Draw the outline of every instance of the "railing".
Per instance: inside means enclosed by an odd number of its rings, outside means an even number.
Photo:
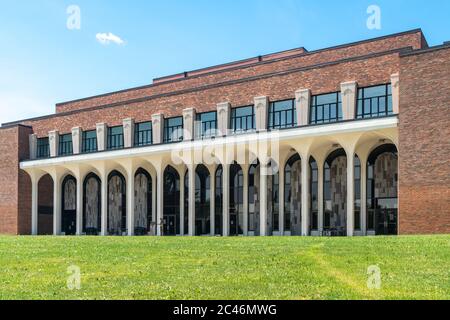
[[[166,126],[164,129],[164,143],[167,143],[181,141],[183,140],[183,125],[176,125],[172,126]]]
[[[108,135],[108,148],[109,150],[122,149],[124,145],[124,137],[123,133],[119,133],[121,134],[114,134]]]
[[[82,145],[82,152],[85,153],[89,153],[96,152],[97,150],[97,138],[95,137],[91,138],[83,138]]]
[[[59,146],[59,155],[62,156],[67,155],[71,155],[73,152],[73,148],[72,141],[60,141]]]
[[[269,114],[269,129],[281,129],[293,127],[296,125],[295,116],[295,109],[289,109],[291,110],[287,110],[271,111]]]
[[[140,146],[151,145],[152,143],[152,130],[150,129],[146,130],[140,130],[135,132],[135,140],[134,142],[135,146]]]
[[[251,115],[239,116],[235,116],[231,119],[232,123],[232,128],[234,133],[240,133],[244,132],[253,131],[255,128],[255,123],[254,116],[253,114]]]
[[[214,137],[217,135],[217,120],[212,120],[208,121],[202,121],[200,127],[200,129],[199,138],[204,139],[206,139]]]

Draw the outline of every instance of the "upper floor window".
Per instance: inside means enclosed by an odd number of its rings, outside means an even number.
[[[326,94],[313,96],[311,100],[310,117],[310,124],[320,124],[340,121],[343,119],[341,93],[337,91],[337,93]]]
[[[67,134],[63,135],[60,135],[59,140],[59,156],[70,155],[73,153],[72,136],[72,134]]]
[[[174,118],[165,119],[164,124],[164,143],[183,141],[183,117],[176,117]]]
[[[135,146],[143,146],[152,144],[152,123],[150,122],[146,122],[142,123],[139,123],[135,124],[135,135],[134,142]]]
[[[382,85],[358,89],[357,114],[358,119],[378,117],[388,116],[393,114],[392,93],[391,84],[385,84],[387,85]]]
[[[291,99],[293,100],[288,100],[270,103],[269,112],[269,129],[280,129],[287,128],[297,126],[296,115],[295,100]]]
[[[37,141],[37,155],[36,155],[38,159],[51,157],[50,156],[49,142],[49,138],[47,137],[43,138],[38,138]]]
[[[233,108],[231,114],[231,128],[234,133],[240,133],[255,130],[255,120],[254,107],[252,106]]]
[[[124,141],[123,126],[116,126],[118,127],[114,127],[108,128],[108,134],[107,141],[108,149],[111,150],[116,149],[120,149],[124,147]]]
[[[204,139],[208,138],[215,137],[217,132],[217,112],[213,112],[201,113],[196,115],[197,129],[197,137]]]
[[[97,150],[97,134],[96,130],[91,130],[93,131],[85,131],[83,132],[82,143],[82,151],[83,153],[87,153],[96,152]]]

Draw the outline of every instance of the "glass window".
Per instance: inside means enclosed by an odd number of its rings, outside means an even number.
[[[47,137],[43,138],[38,138],[37,141],[37,157],[38,159],[51,157],[50,156],[49,143],[49,138]]]
[[[196,115],[197,127],[197,137],[201,138],[202,139],[208,138],[215,137],[217,133],[217,112],[213,112],[201,113]]]
[[[231,128],[234,133],[241,133],[255,130],[255,125],[254,106],[247,106],[245,107],[241,107],[232,109],[231,120]]]
[[[181,117],[177,117],[173,118],[165,119],[164,132],[164,143],[176,142],[184,140],[183,139],[183,118]]]
[[[293,100],[288,100],[270,103],[269,112],[269,129],[280,129],[287,128],[297,126],[296,115],[295,100],[291,99]]]
[[[83,132],[82,145],[82,151],[83,153],[87,153],[96,152],[97,150],[97,135],[96,130],[91,130],[93,131],[85,131]]]
[[[63,135],[60,135],[59,140],[59,156],[70,155],[73,153],[72,138],[72,134],[67,134]]]
[[[388,116],[393,114],[392,97],[392,91],[390,83],[385,85],[375,86],[371,87],[363,88],[358,89],[357,114],[357,118],[360,119],[378,117]]]
[[[341,92],[328,94],[313,96],[311,100],[310,115],[310,124],[319,124],[335,122],[341,121],[343,118],[342,109],[342,105]]]
[[[118,126],[114,127],[108,128],[108,149],[110,150],[119,149],[123,148],[124,144],[123,126]]]
[[[150,122],[147,122],[143,123],[139,123],[135,124],[135,132],[134,145],[137,146],[143,146],[152,144],[152,123]]]

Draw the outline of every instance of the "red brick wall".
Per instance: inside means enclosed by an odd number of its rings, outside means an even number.
[[[450,48],[401,57],[400,70],[400,144],[399,148],[400,162],[399,176],[400,182],[399,198],[400,212],[400,234],[437,233],[450,233]]]
[[[260,63],[253,66],[213,73],[196,77],[190,77],[181,81],[162,83],[156,85],[133,89],[83,100],[66,103],[58,104],[56,108],[57,113],[83,109],[117,102],[121,102],[133,99],[172,92],[201,86],[215,84],[221,82],[241,79],[258,75],[287,70],[293,68],[305,67],[337,60],[408,47],[419,49],[427,45],[420,30],[411,32],[389,37],[367,41],[346,46],[340,46],[335,48],[315,51],[298,56],[267,63]]]

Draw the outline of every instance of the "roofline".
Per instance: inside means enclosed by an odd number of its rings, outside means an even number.
[[[106,104],[87,108],[58,113],[39,117],[31,118],[3,124],[3,126],[11,126],[29,121],[35,121],[48,119],[66,116],[80,113],[126,105],[148,101],[160,98],[174,96],[194,92],[211,89],[224,86],[254,81],[299,72],[322,68],[348,62],[369,59],[399,53],[412,51],[413,47],[406,47],[382,52],[373,53],[361,56],[347,58],[308,66],[295,68],[244,78],[217,83],[191,88],[185,89],[133,99]]]
[[[447,41],[443,43],[443,44],[435,46],[409,52],[404,52],[400,54],[400,57],[404,57],[418,55],[428,53],[445,49],[450,49],[450,41]]]
[[[176,79],[160,82],[150,84],[106,93],[59,103],[56,104],[57,107],[79,102],[126,92],[150,88],[172,83],[219,73],[252,67],[258,65],[268,64],[294,58],[319,53],[325,51],[335,50],[353,46],[382,40],[409,34],[420,33],[424,36],[421,28],[417,28],[411,30],[363,40],[335,46],[309,51],[295,55],[275,59],[266,61],[262,61],[242,66],[231,67],[226,69],[217,70],[209,72],[178,79]],[[249,58],[224,64],[189,71],[186,73],[210,69],[243,61],[250,60],[256,58]],[[264,56],[268,56],[285,52],[296,50],[296,49],[287,50],[278,52],[264,55]],[[178,74],[166,76],[167,78]],[[298,49],[304,48],[303,46]],[[161,79],[160,77],[155,79]]]

